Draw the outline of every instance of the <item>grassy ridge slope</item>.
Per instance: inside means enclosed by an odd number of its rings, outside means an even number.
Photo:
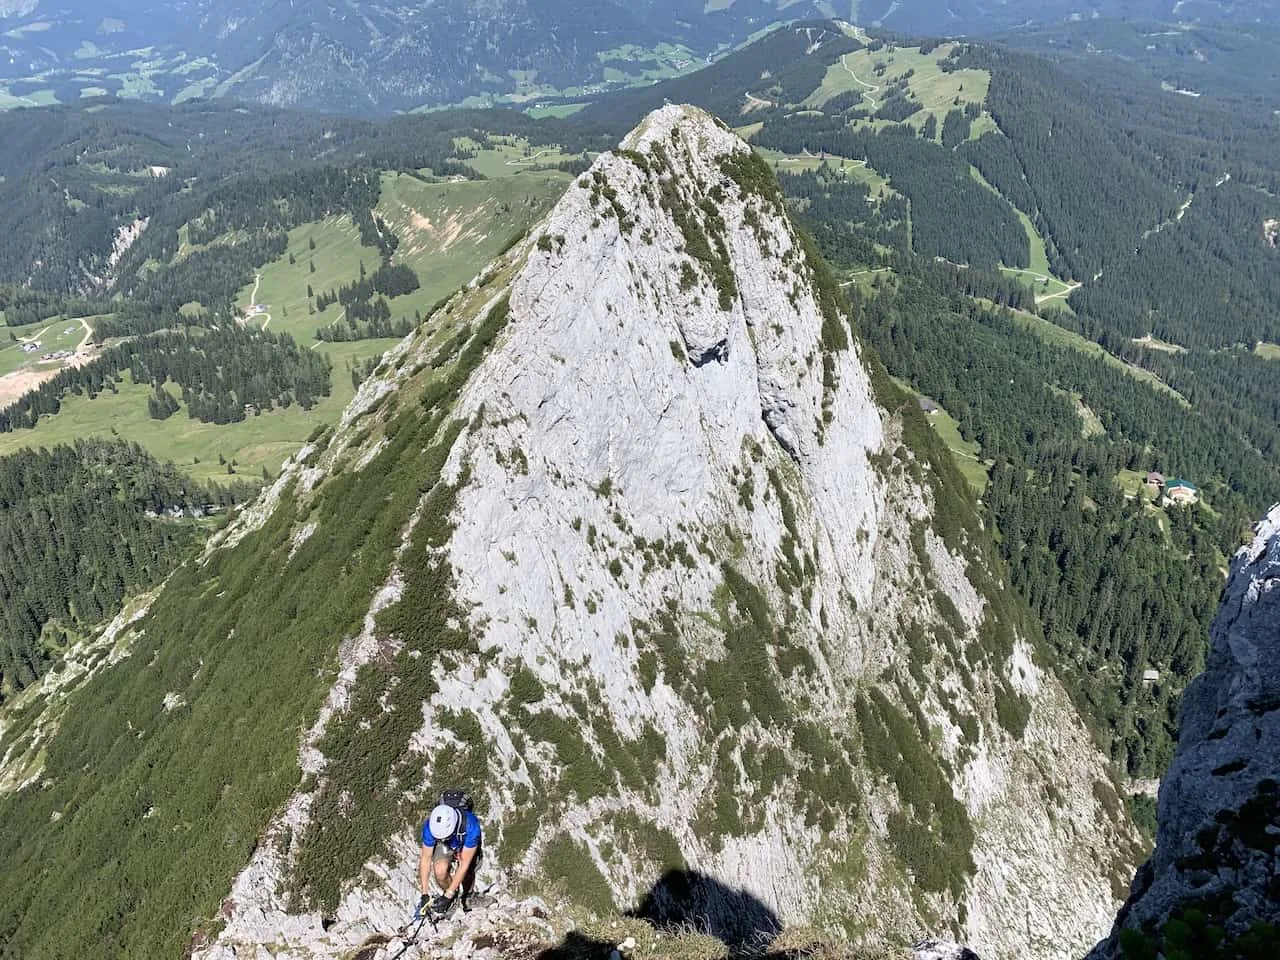
[[[298,783],[298,730],[311,722],[334,676],[338,640],[358,631],[375,592],[385,580],[402,531],[442,462],[436,444],[457,391],[488,345],[481,332],[459,353],[456,341],[436,368],[426,361],[470,321],[489,294],[477,290],[466,306],[420,330],[415,351],[425,359],[379,416],[386,442],[362,470],[343,463],[318,488],[304,495],[289,481],[268,521],[231,548],[215,550],[204,565],[190,564],[175,573],[122,648],[133,652],[89,678],[52,732],[34,722],[47,705],[34,690],[18,703],[17,723],[4,730],[0,748],[37,733],[47,738],[40,748],[47,787],[0,796],[0,860],[0,957],[51,960],[68,956],[153,957],[181,955],[194,929],[212,923],[219,903],[271,817]],[[320,524],[325,534],[302,542],[294,533],[305,521]]]

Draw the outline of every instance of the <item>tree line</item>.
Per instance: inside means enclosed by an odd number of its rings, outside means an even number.
[[[909,201],[911,249],[918,254],[981,267],[1028,267],[1030,255],[1029,240],[1010,204],[972,178],[968,163],[955,152],[920,137],[909,125],[899,125],[877,131],[852,129],[840,118],[796,114],[769,121],[755,138],[755,143],[791,154],[828,154],[864,162],[887,178],[894,189]]]
[[[54,316],[82,317],[106,313],[114,308],[106,299],[86,299],[18,285],[0,284],[0,310],[4,315],[4,324],[10,327],[26,326]]]
[[[880,247],[906,252],[909,248],[909,208],[906,200],[900,196],[871,197],[869,187],[864,183],[847,177],[841,160],[827,160],[818,170],[795,174],[778,171],[778,180],[791,212],[813,235],[823,254],[832,264],[844,268],[881,262]]]

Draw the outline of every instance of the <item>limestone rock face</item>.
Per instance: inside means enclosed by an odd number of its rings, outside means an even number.
[[[637,904],[675,867],[700,877],[696,919],[743,942],[794,923],[834,929],[867,943],[916,940],[923,929],[955,935],[983,956],[1079,956],[1111,923],[1117,876],[1127,880],[1134,837],[1117,806],[1104,762],[1058,684],[1039,662],[1020,610],[1008,601],[972,506],[934,455],[915,404],[873,373],[833,283],[793,229],[767,166],[724,126],[691,107],[660,109],[571,186],[546,220],[394,350],[360,390],[335,434],[298,458],[243,524],[262,523],[279,504],[328,497],[406,428],[408,410],[438,417],[443,463],[419,485],[422,498],[360,632],[341,643],[335,684],[319,718],[305,718],[299,765],[311,775],[264,835],[224,905],[222,929],[194,957],[338,957],[397,927],[416,896],[418,847],[412,820],[463,769],[479,795],[488,851],[481,882],[532,882],[558,893],[557,911]],[[376,805],[388,832],[376,856],[343,865],[337,898],[322,909],[292,895],[311,882],[297,856],[369,818]],[[325,756],[325,742],[360,742],[389,758],[374,790]],[[365,667],[398,662],[380,691],[358,690]],[[444,412],[442,371],[457,354],[466,365]],[[394,745],[373,738],[408,716],[416,730]],[[323,542],[325,527],[299,518],[293,542]]]
[[[1205,670],[1188,687],[1183,696],[1177,751],[1159,792],[1157,846],[1152,858],[1140,869],[1112,936],[1089,955],[1097,960],[1119,956],[1118,934],[1125,928],[1155,929],[1186,905],[1205,910],[1230,933],[1239,935],[1259,920],[1280,924],[1280,864],[1276,858],[1280,837],[1280,508],[1277,504],[1256,528],[1254,541],[1235,556],[1218,617],[1211,628],[1212,646]]]

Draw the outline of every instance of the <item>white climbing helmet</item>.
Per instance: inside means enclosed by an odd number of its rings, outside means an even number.
[[[460,814],[455,808],[441,803],[431,811],[428,822],[431,836],[435,839],[441,841],[448,839],[455,834],[459,826]]]

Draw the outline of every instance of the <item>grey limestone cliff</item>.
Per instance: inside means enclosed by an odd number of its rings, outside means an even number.
[[[983,552],[985,536],[965,498],[943,505],[939,466],[907,436],[915,405],[875,377],[825,269],[791,226],[769,169],[725,126],[693,108],[669,106],[655,113],[573,185],[543,224],[395,351],[361,390],[334,438],[279,481],[322,497],[339,473],[361,470],[384,444],[392,406],[404,405],[438,358],[442,326],[495,331],[457,398],[440,484],[426,493],[414,525],[434,531],[374,599],[365,633],[344,647],[343,676],[351,679],[370,658],[403,657],[379,699],[409,704],[417,719],[390,786],[421,806],[434,785],[423,761],[466,745],[488,765],[484,809],[494,840],[493,876],[505,882],[560,882],[566,894],[624,907],[642,897],[668,862],[679,862],[758,902],[783,925],[815,924],[869,943],[951,931],[992,956],[1063,957],[1081,954],[1112,918],[1116,881],[1132,868],[1133,832],[1115,810],[1104,761],[1033,645]],[[327,912],[300,911],[282,893],[295,870],[288,837],[313,850],[335,817],[368,817],[320,738],[361,737],[383,720],[352,715],[349,679],[339,681],[301,756],[314,779],[282,812],[227,899],[227,923],[205,957],[229,958],[268,943],[276,957],[335,957],[378,925],[392,924],[415,885],[416,848],[408,831],[389,837],[372,860],[352,864]],[[415,555],[440,569],[467,654],[438,661],[431,681],[411,680],[415,636],[384,624],[412,602]],[[325,535],[300,524],[298,538]]]

